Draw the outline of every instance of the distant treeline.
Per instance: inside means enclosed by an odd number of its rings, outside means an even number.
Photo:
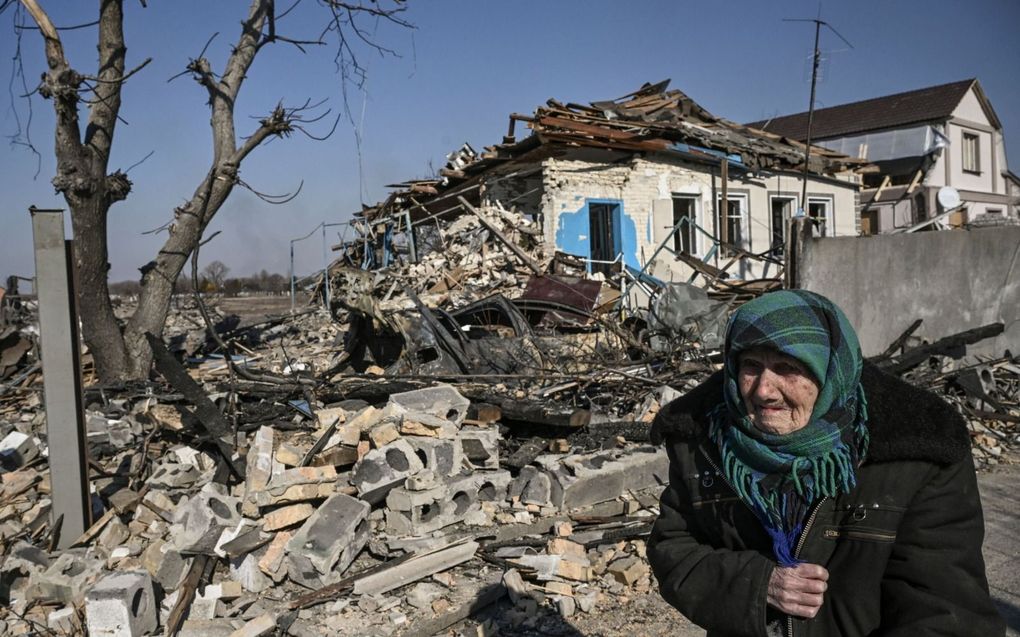
[[[209,272],[204,271],[199,277],[199,285],[202,292],[233,295],[259,293],[280,294],[289,292],[289,279],[284,275],[263,270],[257,274],[247,277],[228,278],[213,276],[208,276]],[[111,295],[132,296],[140,294],[141,286],[139,281],[120,281],[109,285]],[[192,293],[192,282],[191,277],[182,275],[175,284],[175,294]]]

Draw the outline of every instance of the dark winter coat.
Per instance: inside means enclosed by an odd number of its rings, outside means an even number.
[[[719,453],[707,437],[706,410],[721,401],[722,377],[720,373],[664,408],[653,423],[653,439],[664,439],[670,460],[670,484],[662,495],[660,514],[649,541],[648,556],[664,598],[713,637],[766,636],[766,624],[778,618],[797,636],[905,635],[1003,636],[1005,627],[990,599],[981,550],[984,531],[982,513],[966,427],[961,417],[940,398],[866,364],[862,380],[868,402],[870,445],[853,492],[815,503],[798,543],[798,558],[829,569],[829,587],[817,616],[810,620],[787,617],[766,604],[767,583],[775,565],[771,541],[753,512],[736,495],[719,471]]]

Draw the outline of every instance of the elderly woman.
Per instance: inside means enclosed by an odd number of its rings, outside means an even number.
[[[823,296],[803,291],[780,291],[742,305],[731,320],[727,332],[724,369],[661,411],[653,425],[653,438],[666,441],[670,462],[670,479],[649,544],[649,558],[665,599],[712,636],[1002,635],[1006,629],[990,598],[981,551],[983,520],[966,427],[960,416],[938,398],[864,363],[855,333],[842,311]]]

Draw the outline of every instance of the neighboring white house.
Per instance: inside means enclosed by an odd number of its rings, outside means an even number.
[[[1015,222],[1018,214],[1015,181],[1008,168],[1001,124],[977,79],[962,81],[816,110],[812,117],[811,142],[842,153],[867,160],[879,167],[879,172],[867,175],[860,196],[860,211],[863,234],[885,233],[909,227],[938,215],[946,210],[937,195],[943,187],[950,186],[957,192],[962,206],[945,219],[949,226],[958,227],[970,223]],[[747,125],[795,140],[806,140],[808,112],[751,123]]]

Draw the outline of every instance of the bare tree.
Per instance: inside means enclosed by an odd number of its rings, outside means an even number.
[[[161,335],[178,275],[201,240],[203,232],[237,185],[245,185],[238,177],[242,161],[265,141],[299,132],[307,134],[305,126],[325,116],[308,102],[292,108],[280,104],[241,138],[236,130],[235,101],[254,61],[266,44],[285,43],[300,47],[326,43],[327,36],[335,38],[337,64],[345,82],[364,79],[364,71],[356,59],[354,44],[359,42],[383,53],[392,53],[370,39],[358,20],[377,19],[412,28],[401,16],[405,0],[318,0],[318,6],[325,10],[326,27],[317,40],[303,41],[277,34],[275,0],[251,0],[240,34],[222,70],[216,71],[203,52],[187,64],[185,72],[206,89],[210,108],[214,156],[208,171],[187,202],[176,208],[167,229],[167,238],[155,258],[143,267],[138,308],[124,326],[115,319],[108,289],[107,215],[112,205],[130,195],[132,183],[122,171],[107,172],[125,81],[148,63],[149,59],[128,72],[125,67],[125,50],[123,0],[99,1],[97,73],[89,75],[76,70],[67,59],[59,32],[38,0],[20,0],[43,36],[47,68],[37,92],[52,103],[56,114],[55,141],[57,172],[52,181],[71,209],[83,336],[92,353],[99,376],[104,382],[148,377],[152,357],[144,334]],[[88,106],[84,133],[78,116],[82,101]],[[12,5],[15,0],[0,0],[0,11]]]
[[[208,264],[202,271],[202,276],[212,284],[217,291],[222,290],[226,277],[229,272],[229,267],[219,260],[217,260]]]

